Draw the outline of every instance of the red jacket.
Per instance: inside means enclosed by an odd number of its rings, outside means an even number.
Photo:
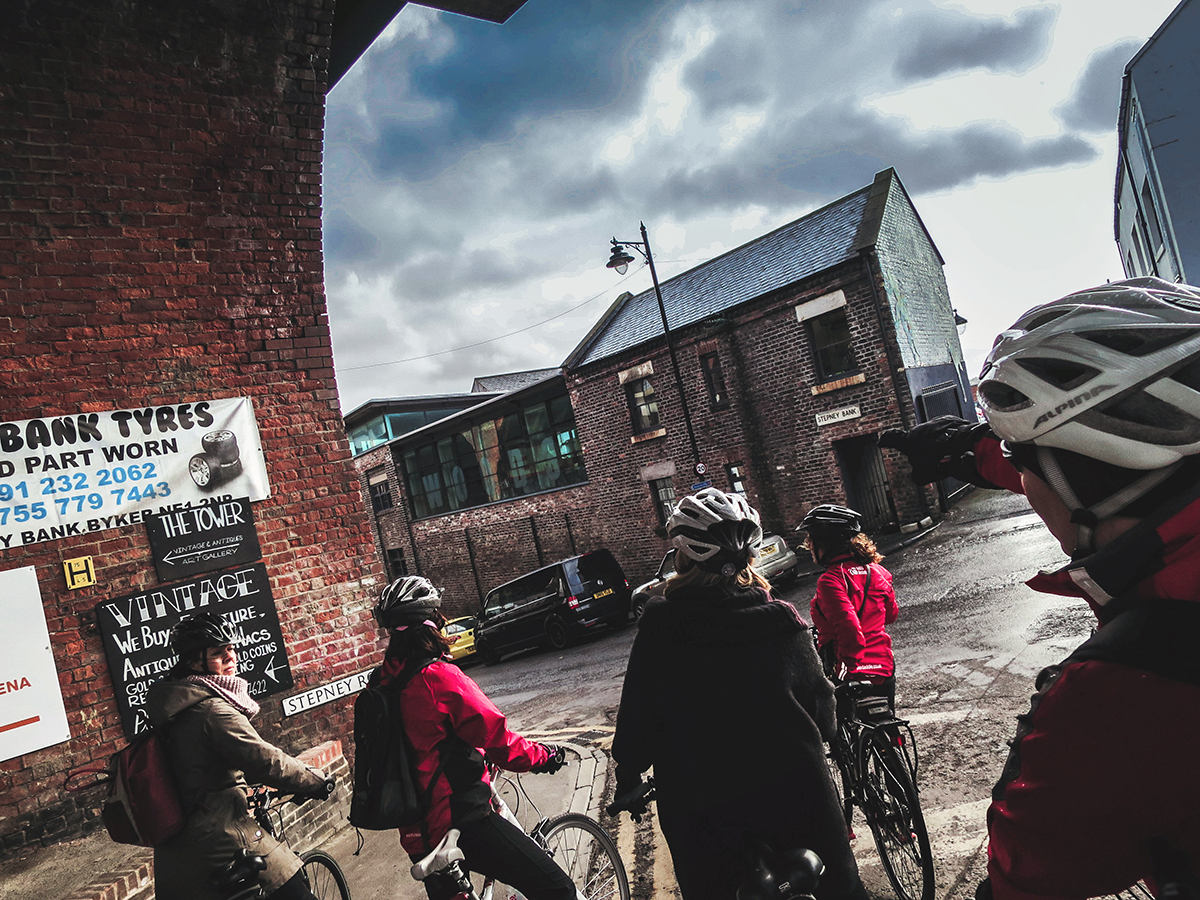
[[[414,859],[427,854],[449,829],[482,818],[491,811],[491,795],[484,757],[502,768],[520,773],[548,760],[547,748],[508,730],[505,717],[474,682],[455,665],[445,660],[430,664],[408,682],[401,691],[400,702],[405,731],[414,750],[419,789],[424,790],[433,782],[429,811],[424,824],[400,831],[401,844]],[[385,685],[403,671],[403,662],[390,656],[384,662],[381,683]]]
[[[823,651],[830,643],[836,648],[837,662],[845,664],[850,674],[868,678],[885,678],[894,675],[894,662],[890,638],[884,627],[897,619],[898,611],[890,572],[878,563],[869,565],[871,575],[869,596],[864,596],[868,572],[867,566],[846,555],[833,560],[818,579],[816,595],[811,602],[810,613],[818,634],[818,643]]]

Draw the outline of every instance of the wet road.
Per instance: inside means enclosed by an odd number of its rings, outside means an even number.
[[[1091,632],[1092,616],[1083,602],[1035,593],[1023,583],[1041,568],[1058,568],[1067,558],[1020,497],[978,490],[957,505],[938,529],[884,562],[893,573],[901,612],[891,629],[897,662],[899,713],[911,721],[921,756],[919,783],[938,868],[938,898],[969,898],[983,873],[985,840],[984,819],[990,790],[1003,762],[1016,715],[1026,708],[1038,670],[1063,658]],[[635,627],[600,635],[566,651],[536,650],[506,659],[496,667],[471,666],[470,673],[519,728],[553,741],[554,736],[608,746],[625,666]],[[866,827],[860,822],[855,847],[865,883],[874,897],[891,897]],[[808,578],[781,594],[806,614],[814,583]],[[644,896],[670,896],[661,885]]]

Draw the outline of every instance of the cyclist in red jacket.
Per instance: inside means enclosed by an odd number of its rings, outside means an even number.
[[[1114,894],[1141,879],[1188,881],[1200,870],[1200,769],[1193,760],[1200,742],[1200,410],[1200,290],[1151,277],[1102,285],[1030,310],[998,338],[983,367],[978,394],[986,425],[942,416],[905,433],[884,434],[879,443],[907,454],[918,485],[949,477],[1023,493],[1072,560],[1057,572],[1042,572],[1027,583],[1036,590],[1084,599],[1098,616],[1098,631],[1065,660],[1041,672],[1030,711],[1022,716],[988,814],[988,877],[976,897],[1000,900],[1068,900]]]
[[[890,572],[880,564],[882,557],[872,540],[860,531],[861,515],[848,507],[821,503],[807,514],[797,530],[808,532],[803,545],[811,552],[814,561],[826,569],[818,578],[810,609],[825,670],[835,681],[865,681],[876,685],[894,707],[895,688],[894,663],[890,637],[884,627],[896,621],[898,610]]]
[[[404,729],[414,751],[413,763],[421,791],[430,791],[430,809],[422,823],[400,831],[401,844],[415,862],[430,852],[451,827],[461,829],[459,842],[468,870],[481,872],[515,888],[530,900],[576,900],[576,887],[570,878],[529,836],[493,809],[485,758],[506,770],[554,773],[564,764],[563,748],[532,742],[509,730],[505,718],[474,681],[448,659],[449,643],[440,630],[445,621],[440,611],[440,592],[423,576],[405,576],[386,586],[374,610],[376,621],[391,634],[381,672],[381,687],[401,679],[400,706]],[[431,877],[424,882],[430,900],[445,900],[446,887]]]

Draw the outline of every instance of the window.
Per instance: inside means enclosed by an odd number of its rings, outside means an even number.
[[[725,467],[731,492],[737,493],[744,496],[746,492],[743,464],[739,462],[726,465]]]
[[[810,322],[818,378],[824,381],[829,381],[857,370],[852,348],[852,335],[844,307],[813,318]]]
[[[660,524],[665,525],[674,508],[676,496],[671,478],[652,480],[649,484],[657,516]]]
[[[386,559],[389,581],[408,575],[407,565],[404,556],[403,550],[398,548],[386,549]]]
[[[728,403],[727,393],[719,356],[716,352],[700,355],[700,362],[709,396],[711,407],[716,408],[724,406]]]
[[[458,426],[461,430],[441,435],[425,444],[406,447],[402,457],[405,484],[415,518],[422,518],[577,484],[587,480],[569,397],[565,395],[511,406],[503,415]]]
[[[1153,198],[1148,178],[1143,180],[1141,195],[1143,209],[1148,227],[1148,231],[1151,241],[1151,252],[1156,253],[1163,245],[1163,236],[1156,207]]]
[[[386,471],[377,470],[368,474],[368,480],[369,494],[373,511],[377,513],[392,508],[393,504]]]
[[[659,414],[653,386],[648,378],[638,378],[626,384],[626,389],[634,434],[642,434],[655,430],[660,427]]]

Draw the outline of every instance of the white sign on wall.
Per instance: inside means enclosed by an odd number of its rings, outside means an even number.
[[[818,427],[843,421],[854,419],[861,417],[861,411],[859,405],[854,405],[816,414],[815,419]]]
[[[93,413],[0,423],[0,550],[138,523],[150,513],[186,508],[232,497],[247,497],[253,501],[265,499],[271,493],[252,403],[245,397]]]
[[[0,658],[0,762],[69,740],[71,736],[52,651],[35,567],[0,571],[0,621],[4,622],[6,647]]]
[[[366,670],[323,685],[317,686],[302,693],[283,699],[283,711],[285,716],[290,716],[361,691],[367,686],[372,670]]]

